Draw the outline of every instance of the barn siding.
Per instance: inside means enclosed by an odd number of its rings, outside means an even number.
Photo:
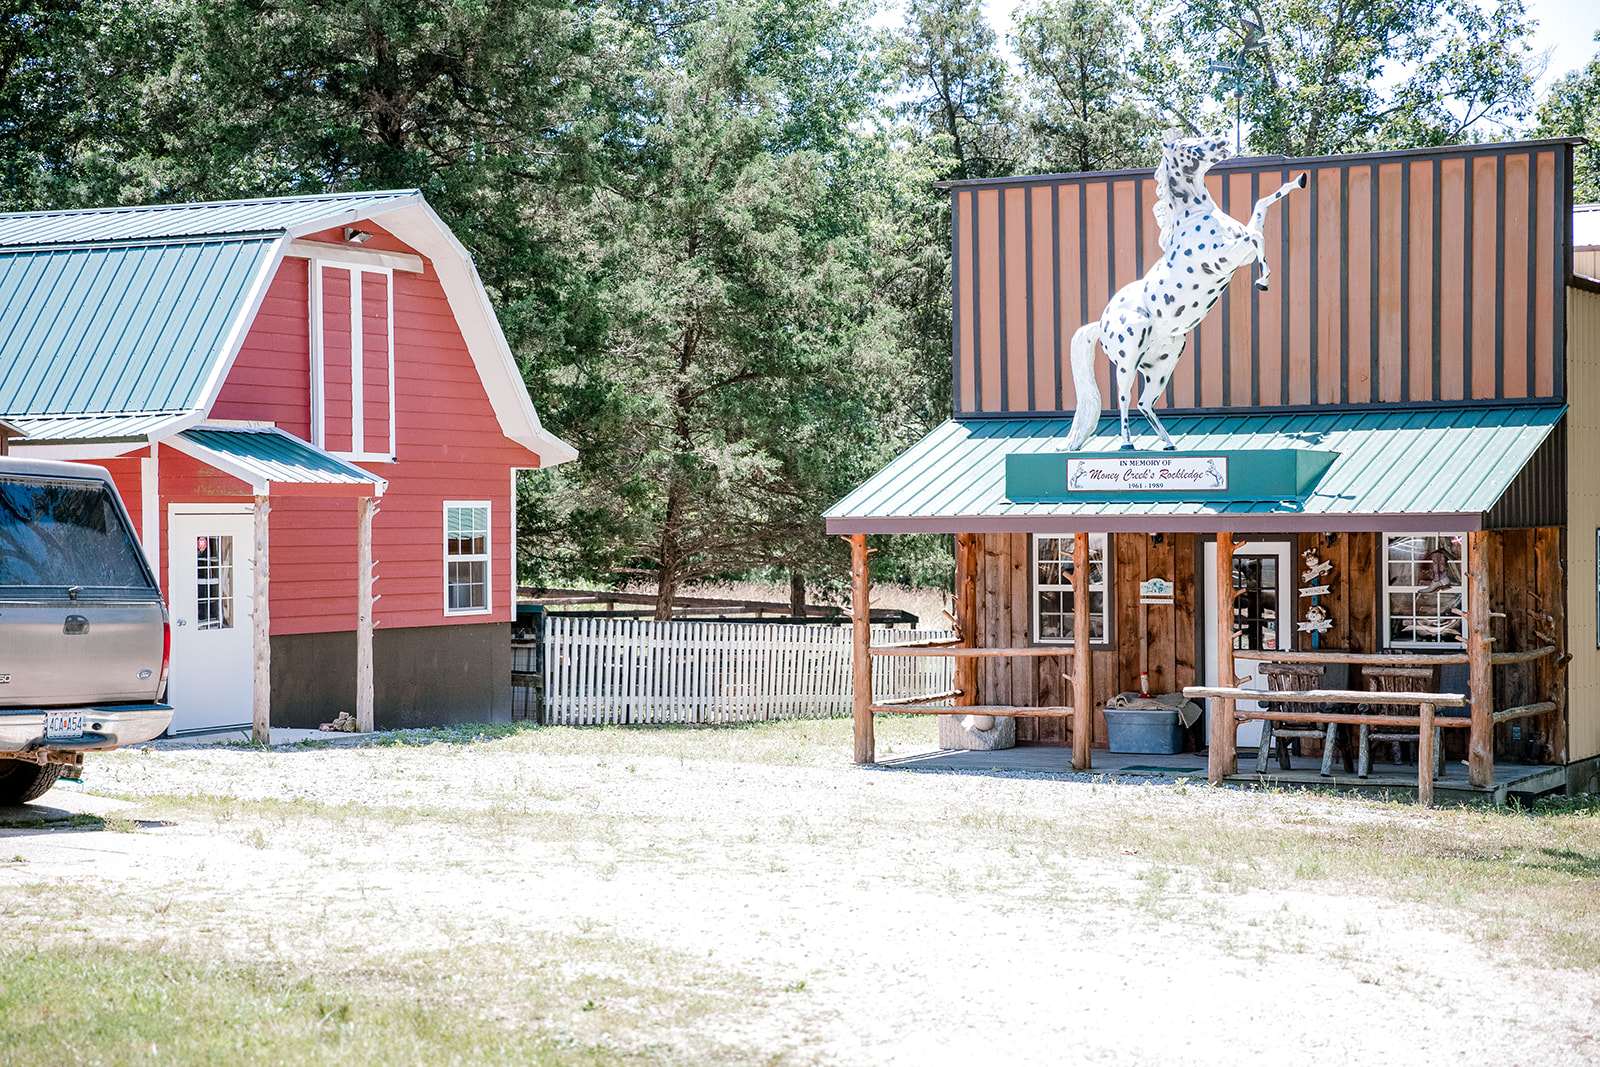
[[[538,457],[504,437],[443,291],[430,267],[425,273],[395,272],[393,294],[396,461],[362,464],[388,481],[373,526],[378,626],[394,629],[511,622],[515,551],[512,541],[512,468],[538,466]],[[271,623],[274,637],[352,630],[356,615],[356,504],[350,499],[280,495],[273,497],[271,517]],[[275,422],[291,432],[309,434],[310,413],[307,260],[285,258],[223,388],[216,417]],[[444,616],[443,500],[485,500],[491,504],[491,613]],[[325,344],[344,361],[328,360],[328,449],[350,448],[349,269],[329,268],[323,271]],[[391,343],[384,276],[367,272],[363,286],[363,347],[368,350],[364,424],[370,450],[385,451],[388,433],[388,358],[371,354]],[[163,545],[167,505],[176,502],[250,503],[246,485],[168,448],[160,450]],[[118,485],[138,524],[140,509],[137,454],[114,462]],[[368,246],[411,251],[381,232]]]
[[[1561,367],[1556,358],[1565,306],[1555,297],[1565,271],[1558,238],[1570,194],[1565,181],[1570,146],[1546,144],[1463,146],[1417,153],[1220,164],[1207,180],[1215,200],[1235,218],[1247,217],[1255,199],[1304,171],[1309,185],[1269,211],[1264,231],[1272,287],[1264,294],[1253,287],[1254,268],[1241,269],[1225,298],[1189,339],[1185,360],[1158,406],[1177,410],[1344,403],[1551,399],[1562,396]],[[1070,335],[1159,255],[1151,209],[1156,193],[1148,171],[1016,179],[952,188],[955,412],[957,416],[1022,411],[1071,411],[1076,402],[1069,369]],[[1104,403],[1115,403],[1105,359],[1095,367]]]
[[[288,258],[281,263],[210,414],[216,419],[268,421],[307,442],[311,439],[310,374],[310,341],[308,299],[308,261]]]

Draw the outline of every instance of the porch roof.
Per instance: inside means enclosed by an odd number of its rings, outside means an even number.
[[[381,496],[387,485],[386,480],[278,429],[269,427],[207,427],[188,428],[164,443],[250,485],[255,495]]]
[[[1130,499],[1130,494],[1076,494],[1068,501],[1019,502],[1006,497],[1006,456],[1063,453],[1070,422],[1062,419],[996,418],[947,421],[825,513],[829,533],[1128,532],[1273,532],[1357,530],[1476,530],[1498,525],[1556,525],[1548,516],[1564,509],[1564,457],[1556,447],[1541,448],[1560,425],[1565,406],[1547,405],[1163,416],[1180,452],[1191,455],[1301,449],[1333,455],[1332,464],[1301,496],[1287,499],[1214,499],[1198,493],[1191,499]],[[1118,445],[1117,421],[1105,418],[1082,452],[1108,452]],[[1490,515],[1516,498],[1518,522]],[[1145,451],[1127,455],[1149,458],[1173,454]],[[1143,447],[1154,441],[1141,424]]]

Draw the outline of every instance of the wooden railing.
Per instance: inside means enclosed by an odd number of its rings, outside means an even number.
[[[1470,720],[1463,718],[1436,718],[1436,708],[1465,706],[1468,702],[1464,694],[1368,692],[1345,690],[1260,691],[1228,687],[1195,687],[1184,687],[1183,694],[1190,698],[1212,698],[1231,701],[1269,699],[1274,702],[1311,704],[1315,703],[1401,705],[1417,705],[1420,713],[1415,716],[1320,711],[1296,712],[1266,709],[1233,711],[1234,720],[1270,719],[1276,722],[1338,723],[1351,725],[1414,726],[1418,728],[1418,799],[1423,807],[1431,806],[1433,798],[1434,734],[1435,727],[1470,727]]]

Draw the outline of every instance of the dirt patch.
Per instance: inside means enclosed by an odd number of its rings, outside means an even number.
[[[1483,908],[1474,873],[1506,850],[1507,818],[1166,783],[1144,785],[865,769],[849,765],[846,725],[811,722],[714,731],[528,730],[495,740],[280,749],[208,748],[118,753],[89,762],[83,792],[133,801],[127,810],[84,798],[108,827],[0,830],[0,909],[33,937],[148,947],[187,956],[270,962],[361,985],[374,995],[448,997],[498,1026],[534,1027],[661,1062],[869,1064],[1108,1062],[1431,1064],[1456,1058],[1529,1064],[1593,1064],[1600,983],[1584,942],[1565,949],[1520,912]],[[1594,891],[1594,874],[1576,862],[1525,876],[1557,902]],[[1584,822],[1539,829],[1550,853],[1593,857],[1600,835]],[[880,731],[883,753],[931,748],[931,721]],[[1458,862],[1462,894],[1434,883]],[[1379,867],[1414,864],[1416,882]],[[71,793],[51,792],[46,801],[70,809]]]

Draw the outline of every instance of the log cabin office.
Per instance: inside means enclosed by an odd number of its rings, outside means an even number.
[[[1600,465],[1593,457],[1600,394],[1600,283],[1573,271],[1570,139],[1296,159],[1247,157],[1216,164],[1205,183],[1221,210],[1241,219],[1260,196],[1303,173],[1307,184],[1268,213],[1264,233],[1271,288],[1259,292],[1246,266],[1187,340],[1179,366],[1155,406],[1177,446],[1170,452],[1135,417],[1135,451],[1120,451],[1116,419],[1104,419],[1080,451],[1065,450],[1075,398],[1070,362],[1071,335],[1160,257],[1151,170],[952,182],[953,416],[829,511],[827,528],[852,540],[859,596],[870,582],[866,534],[955,534],[958,631],[956,702],[1014,722],[1017,745],[1073,745],[1073,766],[1087,767],[1107,745],[1106,704],[1122,693],[1166,694],[1238,680],[1248,688],[1375,690],[1464,694],[1462,706],[1438,705],[1443,783],[1503,799],[1510,782],[1527,791],[1593,789],[1600,760],[1600,642],[1595,634]],[[1370,777],[1420,759],[1422,745],[1362,744],[1353,725],[1272,753],[1270,774],[1354,782],[1340,764],[1357,746],[1374,761]],[[1258,703],[1210,699],[1207,725],[1183,739],[1214,781],[1257,769]],[[858,695],[856,759],[872,761],[871,708],[904,710],[891,693]],[[1101,397],[1114,397],[1105,358],[1095,360]],[[1081,594],[1073,563],[1088,554]],[[1079,731],[1078,689],[1091,705]],[[1304,714],[1352,709],[1297,705]]]

